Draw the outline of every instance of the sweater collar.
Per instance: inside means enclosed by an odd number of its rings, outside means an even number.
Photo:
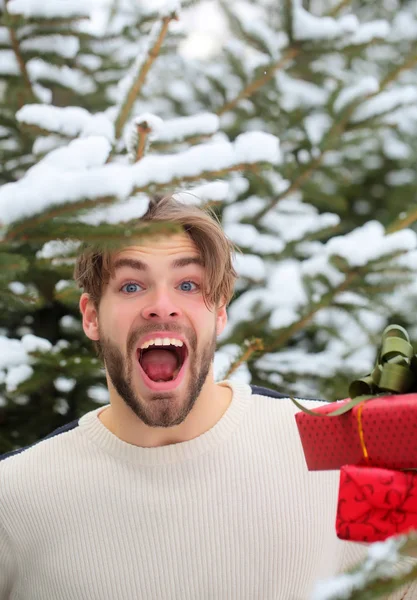
[[[211,450],[216,448],[232,436],[242,421],[252,401],[252,394],[250,386],[245,383],[228,380],[223,380],[217,384],[229,386],[233,391],[232,401],[222,416],[212,428],[199,436],[191,440],[159,447],[146,448],[133,445],[122,440],[112,433],[99,419],[99,413],[110,405],[102,406],[87,413],[79,419],[80,432],[86,436],[98,448],[116,458],[142,465],[166,465],[181,462],[192,459]]]

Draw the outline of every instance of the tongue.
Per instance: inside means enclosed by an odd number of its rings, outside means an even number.
[[[159,349],[153,349],[144,352],[141,362],[141,366],[149,378],[155,381],[161,380],[166,381],[171,380],[178,365],[175,352],[169,350]]]

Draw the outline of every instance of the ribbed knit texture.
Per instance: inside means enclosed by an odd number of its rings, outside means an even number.
[[[364,555],[365,547],[339,541],[334,533],[339,472],[307,472],[294,415],[297,410],[289,400],[253,395],[248,384],[224,381],[234,391],[232,402],[218,423],[204,434],[190,441],[156,448],[142,448],[124,442],[111,433],[97,417],[103,406],[84,415],[74,429],[61,433],[0,462],[0,600],[307,600],[315,580],[330,576]]]

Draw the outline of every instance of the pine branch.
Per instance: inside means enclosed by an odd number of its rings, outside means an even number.
[[[247,363],[250,358],[254,353],[264,351],[263,340],[259,338],[254,338],[245,344],[246,348],[243,352],[232,364],[229,368],[223,379],[229,379],[233,372],[237,370],[242,364]]]
[[[400,73],[406,70],[413,68],[417,63],[417,53],[414,52],[407,57],[405,59],[401,64],[397,66],[389,73],[386,76],[382,81],[380,85],[380,90],[384,89],[397,78]],[[376,92],[372,95],[375,95],[379,92]]]
[[[170,142],[160,142],[156,140],[152,143],[152,147],[154,150],[158,150],[158,152],[163,152],[173,148],[172,147],[178,144],[182,144],[186,143],[190,146],[198,144],[203,143],[211,138],[213,134],[200,134],[196,135],[192,134],[192,135],[183,137],[174,141]]]
[[[386,232],[387,234],[396,232],[406,228],[410,226],[417,221],[417,209],[414,208],[410,210],[403,216],[401,216],[388,226],[386,228]]]
[[[77,202],[61,204],[32,217],[23,220],[11,226],[5,235],[4,240],[0,240],[0,245],[18,241],[31,241],[30,230],[34,229],[47,222],[51,222],[52,219],[78,213],[79,211],[87,209],[88,210],[94,209],[103,204],[111,204],[119,200],[114,196],[106,196],[93,199],[83,199]],[[251,171],[256,172],[257,165],[250,163],[241,163],[230,167],[218,170],[208,171],[203,171],[196,175],[176,177],[165,183],[147,183],[146,185],[137,187],[132,190],[130,195],[134,195],[140,192],[149,192],[150,188],[155,192],[187,183],[208,179],[223,177],[229,173],[236,171]]]
[[[285,0],[283,9],[284,11],[284,16],[285,30],[287,34],[290,45],[294,44],[293,23],[293,19],[294,7],[293,0]]]
[[[351,4],[351,0],[340,0],[340,2],[333,7],[332,8],[327,14],[326,16],[333,17],[337,16],[343,8]]]
[[[0,245],[18,241],[30,241],[29,231],[38,227],[45,223],[50,222],[55,218],[74,214],[84,209],[90,209],[95,208],[103,204],[110,204],[116,201],[115,197],[110,196],[108,197],[102,197],[94,200],[95,204],[93,205],[91,200],[83,199],[77,202],[63,205],[59,205],[28,219],[24,219],[20,222],[16,223],[9,228],[3,240],[0,240]]]
[[[26,64],[21,53],[18,39],[17,37],[15,28],[8,25],[8,29],[11,41],[12,48],[19,66],[22,78],[28,93],[29,97],[28,99],[22,96],[18,96],[18,104],[20,108],[29,101],[36,101],[36,99],[29,76],[27,71]],[[4,6],[4,10],[6,17],[6,21],[9,25],[10,21],[10,17],[7,11],[7,4],[9,0],[5,0]]]
[[[115,122],[115,128],[116,138],[119,139],[121,135],[122,131],[131,111],[135,100],[138,96],[146,78],[147,74],[158,55],[167,33],[170,22],[178,19],[177,15],[174,12],[172,15],[163,18],[159,33],[153,45],[149,49],[146,60],[142,63],[138,72],[131,85],[125,101],[121,104],[120,109]]]
[[[220,116],[226,112],[235,108],[238,103],[243,99],[253,94],[271,80],[277,70],[284,68],[287,64],[289,62],[300,53],[300,49],[296,47],[292,47],[287,50],[285,55],[277,62],[265,68],[262,76],[254,80],[250,83],[239,93],[237,97],[223,105],[216,113]]]
[[[144,156],[147,139],[148,135],[152,130],[146,122],[141,122],[143,123],[137,124],[138,142],[135,162],[138,162]]]
[[[346,274],[345,280],[327,294],[316,304],[312,308],[303,318],[286,329],[268,346],[264,348],[264,352],[271,352],[279,349],[286,345],[291,338],[308,324],[317,312],[326,307],[330,306],[335,296],[349,288],[352,282],[361,275],[360,269],[354,269]]]

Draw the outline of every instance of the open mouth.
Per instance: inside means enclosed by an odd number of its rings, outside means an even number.
[[[153,345],[148,348],[137,350],[137,358],[142,371],[146,378],[155,383],[168,383],[176,380],[183,367],[188,355],[188,351],[185,343],[183,346],[165,345]]]

